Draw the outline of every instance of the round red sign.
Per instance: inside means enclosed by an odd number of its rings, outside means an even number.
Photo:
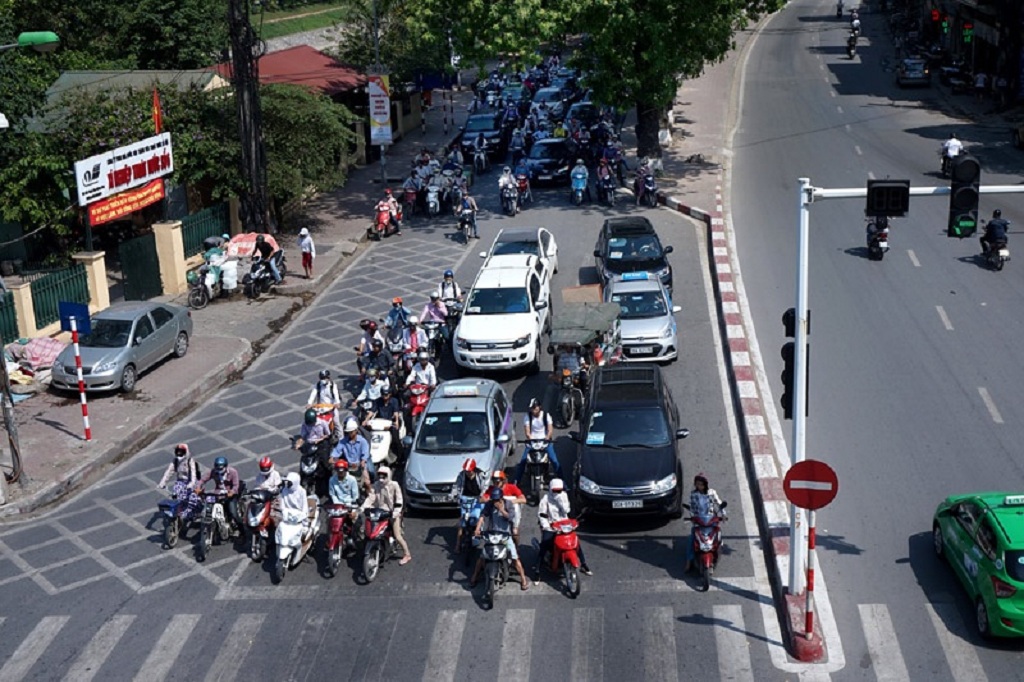
[[[838,491],[838,479],[834,470],[823,462],[815,460],[804,460],[792,466],[788,471],[785,477],[783,486],[787,499],[793,504],[798,507],[811,510],[816,510],[826,506],[834,500]]]

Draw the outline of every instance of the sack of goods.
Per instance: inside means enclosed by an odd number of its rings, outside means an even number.
[[[232,291],[238,287],[238,260],[228,260],[221,265],[222,288],[228,291]]]

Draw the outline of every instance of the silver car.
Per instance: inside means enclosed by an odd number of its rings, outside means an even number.
[[[475,378],[466,378],[443,382],[435,390],[425,410],[417,432],[412,438],[412,445],[404,476],[404,497],[406,506],[426,509],[457,508],[459,501],[453,486],[466,459],[475,459],[478,467],[489,475],[493,471],[502,469],[506,457],[514,446],[514,429],[511,406],[501,385],[491,380]]]
[[[605,289],[605,301],[619,303],[620,313],[621,339],[624,359],[628,361],[670,361],[678,356],[677,326],[674,314],[681,311],[680,306],[673,306],[669,292],[659,279],[646,272],[633,272],[616,277]]]
[[[138,376],[170,355],[180,358],[187,353],[193,328],[189,310],[173,304],[140,301],[118,303],[92,316],[90,333],[80,337],[79,344],[84,384],[87,391],[120,390],[127,393],[134,390]],[[78,383],[74,347],[70,343],[54,361],[51,384],[54,388],[78,391]]]

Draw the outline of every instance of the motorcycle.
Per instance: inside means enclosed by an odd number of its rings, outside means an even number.
[[[379,241],[388,234],[391,217],[391,213],[389,209],[376,210],[375,218],[372,224],[367,229],[367,239],[377,241]]]
[[[266,260],[257,256],[253,258],[249,273],[244,276],[242,281],[244,294],[252,300],[269,291],[274,282],[273,276],[269,264]],[[271,259],[276,265],[279,275],[283,280],[287,275],[287,268],[285,255],[283,250],[279,250],[271,255]]]
[[[446,323],[449,330],[449,338],[454,338],[455,331],[461,318],[464,307],[463,303],[453,299],[449,299],[444,301],[445,306],[448,312],[446,319]]]
[[[474,213],[471,208],[465,208],[461,211],[458,223],[458,231],[462,236],[467,245],[472,232]]]
[[[615,191],[617,187],[617,183],[614,177],[610,173],[609,175],[599,180],[598,188],[600,196],[600,200],[605,202],[611,207],[615,207]]]
[[[524,173],[520,173],[516,175],[517,202],[517,210],[520,210],[530,196],[530,192],[529,177]]]
[[[250,533],[250,545],[249,554],[252,561],[259,563],[267,556],[267,548],[271,532],[276,526],[271,512],[273,500],[279,495],[279,491],[259,489],[246,493],[243,499],[248,502],[246,513],[246,524]]]
[[[485,576],[486,584],[485,599],[488,604],[493,607],[495,595],[508,581],[512,568],[512,561],[508,549],[509,533],[491,530],[482,534],[482,556],[485,562]]]
[[[384,463],[391,467],[397,459],[391,452],[392,444],[391,419],[375,418],[369,421],[369,443],[371,459],[376,467]],[[399,443],[405,436],[404,421],[399,428]]]
[[[579,541],[576,532],[578,521],[574,519],[564,519],[551,524],[555,534],[551,556],[550,569],[554,574],[562,573],[565,581],[566,593],[572,598],[576,598],[580,592],[580,584],[579,571],[581,564],[578,553]],[[540,547],[535,538],[534,542]]]
[[[230,294],[237,290],[237,261],[231,260],[223,263],[216,268],[208,263],[204,263],[196,271],[189,271],[186,277],[189,286],[188,303],[189,307],[196,310],[204,309],[211,301],[225,294]]]
[[[889,249],[888,237],[889,233],[889,222],[887,217],[880,216],[868,222],[866,232],[867,246],[869,259],[874,260],[882,260],[885,254]]]
[[[951,156],[942,151],[939,152],[941,160],[940,170],[943,177],[949,177],[951,172],[953,161],[956,156]]]
[[[572,203],[579,207],[583,202],[588,180],[587,176],[581,173],[573,173],[571,177],[571,189],[570,198]]]
[[[409,398],[405,410],[412,433],[416,433],[420,421],[430,397],[429,386],[417,383],[409,386]]]
[[[159,502],[158,507],[164,518],[163,543],[165,549],[171,549],[176,545],[179,537],[184,537],[193,517],[185,517],[185,510],[188,501],[187,496],[183,499],[173,492],[170,497]],[[193,514],[197,515],[203,514],[201,505]]]
[[[456,545],[454,551],[455,555],[464,554],[464,565],[469,565],[473,556],[472,547],[472,536],[485,504],[476,497],[461,495],[459,499],[460,514]]]
[[[353,509],[346,505],[331,503],[325,508],[328,518],[328,535],[325,547],[327,559],[325,572],[329,578],[336,575],[342,559],[345,555],[356,550],[355,523],[350,517],[350,513]]]
[[[363,575],[366,584],[371,583],[377,576],[382,564],[390,558],[395,552],[395,541],[393,537],[391,523],[392,516],[389,510],[378,508],[372,508],[365,511],[365,533],[366,541],[364,550]]]
[[[441,211],[441,202],[440,187],[431,183],[426,189],[426,199],[427,217],[432,218],[437,217]]]
[[[558,401],[558,415],[561,421],[560,428],[568,428],[575,420],[577,415],[582,412],[584,396],[581,384],[584,379],[583,370],[575,374],[567,368],[562,370],[562,374],[560,382]]]
[[[404,384],[405,376],[405,365],[404,360],[405,348],[403,336],[404,324],[397,324],[392,327],[388,327],[385,339],[385,346],[392,357],[395,375],[394,379],[399,385]]]
[[[317,491],[317,494],[322,494],[326,488],[326,483],[330,474],[325,464],[326,457],[323,448],[329,448],[329,443],[325,441],[317,445],[306,444],[302,446],[299,466],[300,484],[306,491]]]
[[[543,492],[543,488],[546,482],[549,466],[548,446],[550,441],[543,439],[532,439],[527,442],[527,462],[526,473],[531,485],[528,500],[532,505],[537,505]]]
[[[227,511],[227,496],[222,493],[211,493],[204,495],[204,505],[200,523],[200,531],[199,540],[196,550],[196,558],[199,563],[204,562],[213,545],[230,539],[234,523]]]
[[[444,345],[444,338],[441,332],[441,328],[446,322],[431,320],[429,321],[423,321],[421,325],[427,335],[428,343],[428,351],[430,355],[430,360],[436,369],[439,368],[442,361]]]
[[[856,55],[856,42],[848,41],[846,50],[849,59],[854,59]]]
[[[516,186],[508,185],[501,188],[501,203],[503,211],[509,216],[515,216],[518,212],[518,191]]]
[[[486,149],[475,149],[473,159],[475,173],[483,173],[490,169],[490,163]]]
[[[721,526],[722,518],[715,515],[704,515],[702,516],[692,516],[687,519],[693,523],[695,527],[693,542],[694,557],[701,576],[703,591],[708,591],[710,587],[710,581],[718,562],[721,545]],[[727,506],[727,502],[722,502],[720,509],[724,510]],[[683,507],[689,510],[690,506],[684,503]]]
[[[319,505],[316,495],[308,495],[306,512],[290,509],[282,510],[282,516],[275,535],[277,547],[277,558],[272,575],[273,582],[280,583],[288,571],[297,568],[314,544],[319,531]]]
[[[842,3],[838,3],[836,7],[836,17],[841,19],[843,16],[844,11],[843,9],[843,5]]]
[[[996,271],[1001,271],[1006,261],[1010,260],[1010,254],[1006,241],[1000,241],[990,246],[986,246],[983,255],[989,268]]]
[[[658,189],[655,177],[650,171],[635,179],[635,193],[638,198],[652,208],[656,207],[657,203],[657,193]]]
[[[411,217],[416,213],[417,199],[417,191],[414,189],[405,189],[403,192],[403,214],[407,214]]]

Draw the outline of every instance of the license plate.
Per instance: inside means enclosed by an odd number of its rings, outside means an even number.
[[[1008,250],[1009,249],[1001,249],[998,254],[1000,258],[1007,259],[1009,259],[1010,254]]]
[[[640,346],[638,347],[634,347],[630,350],[634,353],[639,354],[649,354],[654,352],[654,348],[650,346]]]
[[[879,248],[886,249],[888,249],[888,242],[886,241],[879,241],[878,244]]]
[[[451,497],[448,495],[431,495],[431,503],[442,504],[447,503],[451,501]]]
[[[643,500],[612,500],[612,509],[624,509],[643,508]]]
[[[488,355],[482,355],[481,358],[482,361],[501,361],[503,356],[499,355],[490,354]]]
[[[537,180],[544,181],[548,181],[553,179],[553,176],[549,175],[539,175]]]

